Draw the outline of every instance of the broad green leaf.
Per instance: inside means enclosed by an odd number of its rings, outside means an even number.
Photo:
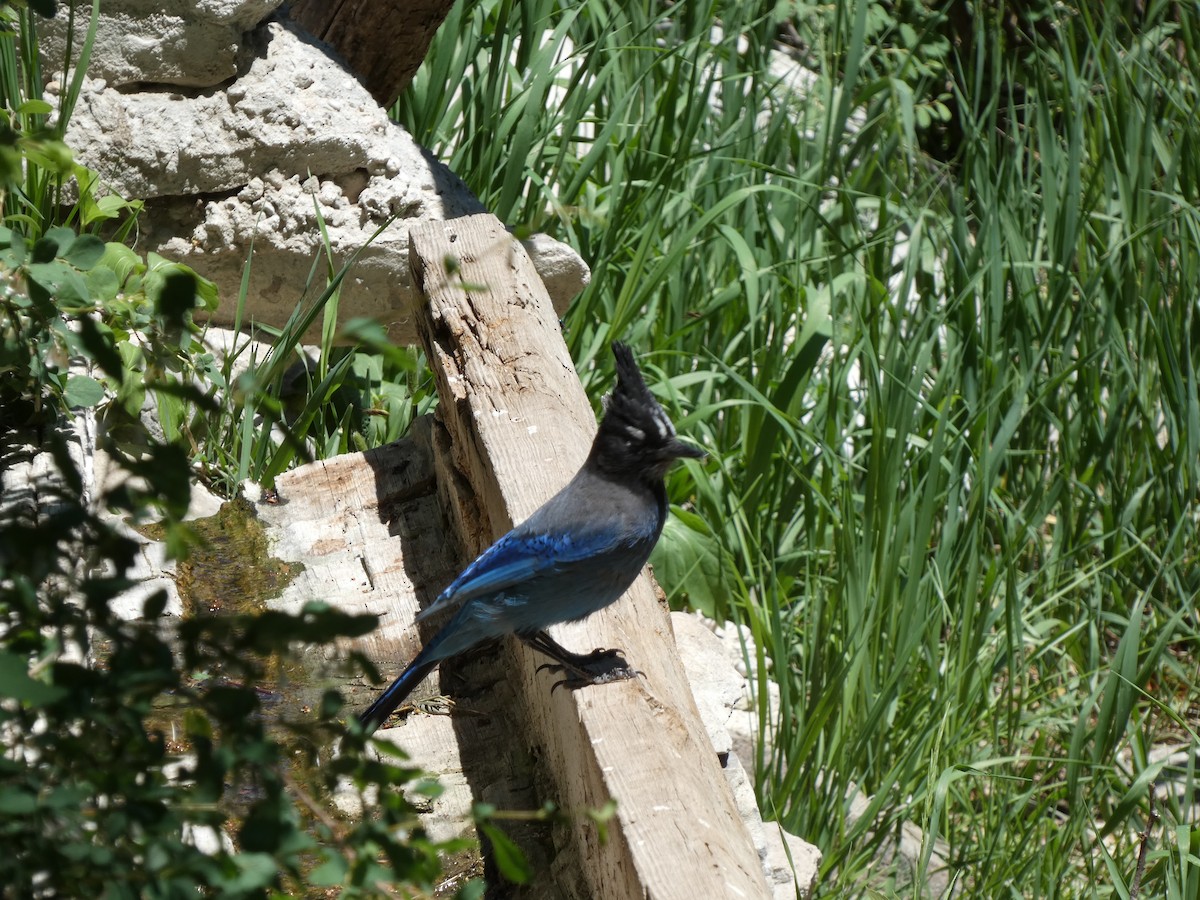
[[[30,99],[21,103],[17,109],[18,114],[25,115],[45,115],[53,112],[53,108],[50,103],[39,99]]]
[[[490,843],[492,858],[502,876],[514,884],[527,884],[534,873],[531,866],[517,845],[498,827],[488,822],[480,822],[479,827]]]
[[[69,228],[61,226],[54,226],[46,230],[39,243],[44,241],[55,245],[55,255],[60,258],[65,257],[78,239],[76,232]]]
[[[27,815],[34,812],[38,809],[38,800],[37,796],[20,788],[9,786],[0,787],[0,815],[18,816]]]
[[[132,418],[137,418],[144,404],[146,394],[145,381],[141,374],[145,367],[145,356],[141,345],[129,340],[118,341],[117,348],[124,373],[117,396],[118,401],[127,414]]]
[[[62,688],[31,678],[28,673],[28,665],[24,659],[4,650],[0,650],[0,696],[8,697],[33,706],[41,706],[58,700],[66,693]]]
[[[257,891],[269,887],[274,881],[279,871],[279,865],[269,853],[243,852],[233,856],[232,860],[238,869],[235,877],[222,879],[221,886],[223,890],[237,893]]]
[[[105,252],[98,264],[103,266],[113,271],[123,291],[137,290],[135,286],[129,283],[132,277],[146,272],[146,264],[134,251],[124,244],[115,242],[108,242],[105,246]]]
[[[155,303],[156,311],[169,329],[182,329],[186,323],[189,313],[195,307],[196,291],[196,280],[192,274],[180,271],[169,271],[160,280],[156,277],[159,273],[155,272],[147,278],[147,292]]]
[[[7,269],[16,269],[24,263],[28,255],[29,247],[23,235],[11,228],[0,226],[0,261]]]
[[[690,606],[712,617],[724,613],[730,601],[723,582],[721,545],[701,519],[693,513],[674,510],[668,517],[658,544],[653,551],[651,559],[657,579],[670,598],[684,596]]]
[[[130,201],[114,194],[109,194],[96,200],[96,204],[100,212],[109,216],[115,216],[127,209],[136,208],[140,208],[142,202],[138,201]]]
[[[25,143],[23,148],[28,160],[45,169],[57,176],[65,176],[69,175],[74,164],[72,152],[63,142],[55,140],[34,140]]]
[[[86,272],[86,281],[89,293],[94,302],[103,305],[115,299],[120,290],[120,282],[115,272],[106,266],[102,265],[95,265]]]
[[[66,250],[61,253],[62,258],[81,271],[87,271],[97,264],[104,256],[106,248],[104,242],[92,235],[80,235]]]
[[[122,383],[124,376],[124,368],[121,357],[116,347],[116,341],[113,332],[107,325],[88,316],[78,318],[78,335],[80,343],[106,374],[112,378],[118,386]]]
[[[38,285],[65,311],[79,311],[92,306],[87,283],[83,275],[63,262],[55,261],[29,264],[25,270],[30,281]]]
[[[316,886],[333,886],[343,884],[348,870],[348,865],[345,858],[340,854],[327,848],[323,853],[325,860],[310,871],[308,875],[309,883]]]
[[[102,384],[90,376],[73,374],[68,377],[63,396],[64,401],[68,407],[73,409],[92,408],[99,404],[105,397],[105,390]]]

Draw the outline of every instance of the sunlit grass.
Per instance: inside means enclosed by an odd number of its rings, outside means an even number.
[[[777,716],[763,716],[758,778],[763,809],[824,850],[822,895],[911,890],[871,859],[909,821],[926,834],[920,881],[945,857],[957,890],[976,896],[1127,896],[1153,782],[1165,774],[1148,753],[1162,739],[1197,740],[1184,712],[1197,693],[1200,424],[1197,286],[1200,282],[1200,133],[1193,26],[1155,4],[1132,29],[1114,4],[1058,12],[1057,29],[1005,34],[1010,52],[998,53],[1000,24],[981,18],[951,41],[951,23],[928,10],[907,24],[866,3],[758,10],[741,3],[611,6],[484,2],[457,6],[398,114],[420,140],[444,155],[501,218],[569,240],[593,267],[593,281],[565,318],[567,338],[585,373],[611,337],[633,341],[660,367],[681,429],[713,450],[713,462],[672,478],[672,497],[692,510],[663,547],[694,603],[748,625],[781,690]],[[1192,896],[1199,885],[1195,813],[1162,792],[1142,895]],[[807,95],[792,94],[768,72],[783,15],[814,75]],[[857,788],[875,799],[856,825],[847,820],[848,796]],[[1176,788],[1195,791],[1191,769]]]

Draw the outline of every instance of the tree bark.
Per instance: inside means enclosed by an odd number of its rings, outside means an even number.
[[[295,0],[291,7],[291,17],[309,32],[334,48],[382,106],[389,107],[411,81],[427,53],[435,33],[453,6],[453,0],[342,0],[336,3],[325,0]]]

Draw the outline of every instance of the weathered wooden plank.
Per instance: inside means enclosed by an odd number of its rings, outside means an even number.
[[[411,656],[420,650],[420,636],[412,626],[421,595],[435,594],[456,571],[454,554],[445,552],[444,525],[437,494],[431,440],[431,420],[418,418],[406,439],[387,447],[315,462],[280,475],[276,483],[282,503],[258,505],[258,512],[274,541],[273,552],[281,558],[302,563],[304,568],[275,606],[295,613],[312,598],[330,598],[347,612],[380,615],[380,627],[361,641],[360,648],[375,659]]]
[[[381,626],[356,644],[390,677],[414,656],[439,623],[414,627],[414,618],[460,570],[461,555],[457,540],[448,532],[434,448],[444,444],[443,429],[428,416],[415,420],[406,438],[385,447],[314,462],[280,475],[276,481],[281,503],[258,503],[257,511],[272,542],[272,555],[304,567],[271,606],[295,613],[309,600],[324,599],[349,612],[378,614]],[[506,807],[527,808],[535,804],[528,773],[524,760],[497,750],[509,733],[509,722],[504,717],[475,713],[469,702],[458,707],[453,716],[416,714],[386,734],[443,785],[444,793],[426,802],[421,824],[437,840],[474,835],[471,804],[484,792],[490,801]],[[314,660],[310,671],[291,681],[288,690],[304,702],[314,702],[329,683],[324,661]],[[420,702],[463,687],[457,660],[419,686],[412,699]],[[340,685],[353,716],[377,697],[379,688],[357,679]],[[475,871],[476,861],[470,856],[450,861],[449,876]],[[482,653],[484,665],[464,668],[486,681],[494,654]],[[511,693],[492,690],[486,703],[512,707]],[[527,841],[538,852],[537,838]]]
[[[554,678],[534,670],[542,660],[513,641],[518,660],[511,673],[525,717],[512,739],[524,739],[547,765],[559,802],[576,814],[603,807],[611,797],[619,803],[605,845],[582,814],[573,819],[574,852],[594,898],[767,897],[768,890],[756,855],[701,722],[675,651],[667,612],[657,601],[652,579],[645,573],[621,602],[586,621],[554,630],[554,636],[570,648],[619,647],[645,677],[572,692],[550,690]],[[492,216],[479,216],[429,224],[411,232],[410,262],[429,305],[416,316],[438,383],[449,444],[434,460],[453,469],[441,483],[447,486],[466,545],[477,551],[533,511],[567,481],[583,461],[595,431],[595,421],[562,338],[550,302],[524,250]]]

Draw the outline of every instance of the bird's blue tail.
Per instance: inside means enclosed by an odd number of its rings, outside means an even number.
[[[478,609],[467,603],[426,643],[424,647],[408,666],[372,705],[360,715],[359,720],[369,734],[377,729],[411,693],[420,682],[443,660],[473,646],[486,638],[497,636],[498,632],[488,628],[492,620],[486,617],[481,620],[477,614]]]
[[[415,688],[438,664],[440,657],[430,653],[428,646],[409,665],[370,707],[359,716],[359,721],[367,732],[371,733],[381,726],[396,709],[411,693]]]

